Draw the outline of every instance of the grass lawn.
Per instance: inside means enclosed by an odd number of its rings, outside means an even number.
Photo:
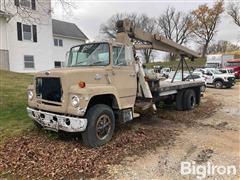
[[[171,61],[167,62],[161,62],[149,63],[145,65],[149,68],[153,68],[153,66],[158,65],[165,67],[169,67],[173,69],[176,69],[178,65],[179,61]],[[206,61],[206,59],[201,58],[197,58],[199,59],[195,59],[193,62],[189,59],[186,59],[187,65],[188,63],[189,68],[194,67],[194,68],[203,67],[205,65]]]
[[[27,95],[26,91],[28,84],[30,84],[32,80],[33,76],[28,74],[15,73],[7,71],[4,71],[0,70],[0,143],[5,139],[13,135],[16,135],[25,130],[31,129],[33,126],[32,121],[28,118],[26,110],[27,99]]]

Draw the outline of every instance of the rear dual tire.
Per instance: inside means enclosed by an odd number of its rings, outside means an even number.
[[[184,110],[191,110],[195,108],[196,104],[196,95],[195,91],[191,89],[188,89],[184,91],[179,91],[176,98],[176,106],[177,110],[183,111]]]

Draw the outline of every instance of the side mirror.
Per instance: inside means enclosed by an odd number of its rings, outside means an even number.
[[[212,76],[213,74],[209,72],[208,71],[207,75]]]

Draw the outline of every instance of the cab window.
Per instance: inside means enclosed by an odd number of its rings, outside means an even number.
[[[127,66],[127,63],[125,57],[125,47],[123,46],[113,46],[113,65],[116,66]]]

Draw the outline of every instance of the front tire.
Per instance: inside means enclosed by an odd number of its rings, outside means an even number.
[[[82,134],[83,143],[87,146],[93,148],[106,144],[107,142],[111,140],[115,127],[115,119],[113,111],[110,107],[104,104],[98,104],[93,106],[88,110],[88,111],[86,116],[88,121],[88,125],[86,129]]]
[[[215,88],[220,89],[223,87],[223,83],[221,81],[217,81],[214,83],[215,87]]]

